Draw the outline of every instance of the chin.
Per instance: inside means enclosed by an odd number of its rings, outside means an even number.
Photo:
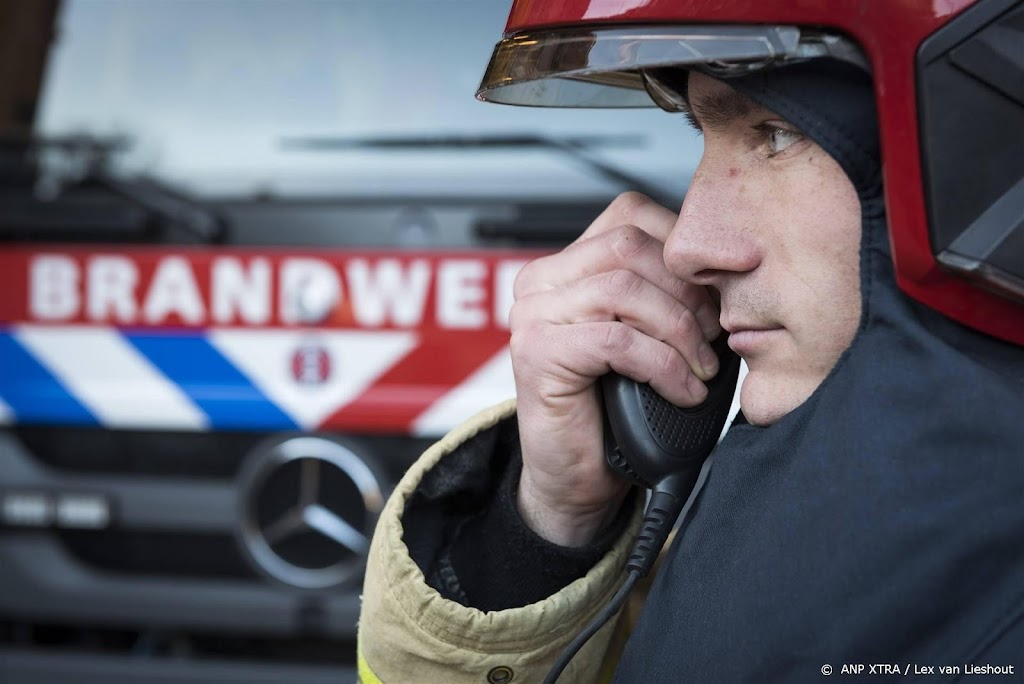
[[[764,371],[749,370],[740,390],[740,406],[743,414],[749,423],[758,426],[769,426],[776,422],[803,403],[813,391],[800,386],[800,383],[792,383]]]

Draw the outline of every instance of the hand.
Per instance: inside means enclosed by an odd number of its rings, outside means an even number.
[[[703,383],[718,371],[718,360],[708,343],[720,334],[719,313],[706,288],[686,283],[668,272],[663,259],[664,244],[678,216],[636,192],[619,196],[576,241],[557,254],[537,259],[523,268],[516,280],[510,321],[512,358],[517,390],[519,427],[524,460],[518,495],[519,511],[528,525],[548,541],[568,546],[586,545],[615,515],[629,486],[604,463],[603,422],[596,379],[613,370],[639,382],[647,382],[669,401],[684,407],[698,405],[708,393]]]

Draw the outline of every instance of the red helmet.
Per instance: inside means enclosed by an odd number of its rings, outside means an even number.
[[[999,338],[1024,345],[1024,4],[1019,0],[731,0],[514,0],[504,37],[496,47],[477,96],[486,101],[535,106],[606,107],[674,106],[670,89],[659,87],[658,69],[699,64],[703,71],[724,77],[791,62],[826,56],[855,64],[872,73],[879,121],[887,213],[896,280],[906,294],[954,319]]]

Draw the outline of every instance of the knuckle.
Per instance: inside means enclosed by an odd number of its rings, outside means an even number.
[[[532,289],[533,285],[535,268],[536,261],[531,261],[522,267],[513,280],[513,297],[516,301]]]
[[[628,222],[642,209],[652,203],[651,199],[642,193],[635,191],[627,191],[618,195],[609,206],[615,211],[617,216],[624,218]]]
[[[630,329],[625,325],[621,323],[612,323],[604,328],[603,338],[600,342],[603,349],[607,352],[621,352],[629,348],[632,342],[632,337]]]
[[[527,322],[529,319],[529,315],[527,308],[522,299],[519,299],[514,301],[509,311],[509,328],[513,333],[526,327]]]
[[[611,250],[620,263],[628,263],[645,250],[653,238],[644,231],[635,225],[625,224],[612,232],[611,243]]]
[[[676,377],[683,378],[686,372],[686,367],[678,353],[669,348],[665,348],[659,353],[658,366],[659,377],[670,378]]]
[[[530,358],[539,341],[543,340],[543,333],[539,326],[535,325],[523,325],[511,331],[509,345],[510,353],[514,359],[525,360]]]
[[[678,306],[676,309],[676,316],[675,327],[683,336],[687,338],[700,332],[697,320],[693,312],[684,306]]]
[[[621,299],[628,298],[639,293],[643,286],[643,282],[641,278],[631,271],[623,269],[617,269],[612,271],[607,272],[601,280],[603,292],[608,298]]]

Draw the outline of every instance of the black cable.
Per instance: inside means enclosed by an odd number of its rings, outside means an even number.
[[[628,575],[622,586],[604,609],[564,650],[545,678],[544,684],[555,684],[561,673],[579,650],[621,607],[638,580],[648,574],[667,538],[686,500],[686,496],[681,496],[673,489],[681,489],[680,482],[688,482],[687,493],[693,484],[686,478],[667,478],[657,485],[647,505],[642,523],[627,563]]]
[[[621,607],[633,586],[651,570],[699,476],[702,466],[716,444],[730,409],[739,368],[739,357],[727,347],[727,335],[722,335],[712,344],[721,361],[721,370],[709,384],[709,398],[697,408],[685,409],[672,405],[648,386],[612,372],[600,378],[605,412],[605,458],[611,469],[635,484],[651,489],[651,496],[626,566],[629,575],[618,592],[600,614],[563,651],[545,679],[543,684],[554,684],[564,669],[579,650]]]
[[[544,680],[544,684],[555,684],[562,672],[582,646],[613,616],[620,610],[632,589],[642,576],[638,570],[630,570],[629,574],[616,594],[599,614],[592,621],[563,651]]]

